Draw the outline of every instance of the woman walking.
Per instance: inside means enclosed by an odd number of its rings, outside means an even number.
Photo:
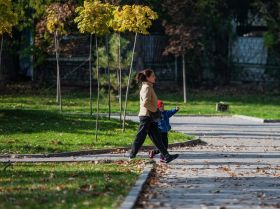
[[[132,146],[132,149],[129,158],[131,159],[136,157],[136,155],[143,144],[146,138],[147,134],[148,134],[154,144],[160,152],[163,157],[162,162],[168,163],[177,158],[179,154],[171,155],[169,154],[161,139],[161,138],[156,122],[155,116],[158,111],[157,106],[157,97],[154,91],[153,86],[155,84],[156,78],[154,72],[150,69],[145,69],[137,74],[136,79],[139,84],[141,84],[140,97],[140,110],[138,115],[140,120],[139,128]],[[160,113],[159,116],[160,118]]]

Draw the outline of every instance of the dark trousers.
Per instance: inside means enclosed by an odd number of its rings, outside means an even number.
[[[161,133],[161,138],[163,143],[167,150],[168,148],[168,133]]]
[[[161,138],[162,142],[167,150],[168,148],[168,133],[159,133],[161,134]],[[157,149],[155,149],[154,152],[156,154],[160,153],[161,152]]]
[[[153,143],[162,155],[162,156],[167,157],[169,156],[167,149],[163,143],[161,139],[161,136],[156,123],[152,121],[152,120],[150,117],[146,116],[139,116],[140,122],[137,134],[133,143],[132,148],[131,155],[136,155],[143,144],[146,138],[147,134],[148,134]]]

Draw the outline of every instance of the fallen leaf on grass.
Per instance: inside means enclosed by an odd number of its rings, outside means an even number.
[[[55,176],[54,172],[53,174],[52,172],[49,177],[49,179],[53,179]]]
[[[57,191],[61,191],[66,187],[63,185],[59,185],[57,186],[56,186],[55,190]]]
[[[12,144],[17,142],[14,140],[9,140],[5,142],[8,144]]]
[[[83,184],[85,185],[81,185],[79,189],[80,192],[88,192],[93,190],[93,186],[88,184]]]
[[[90,202],[88,201],[84,201],[83,204],[85,206],[89,206],[90,204]]]

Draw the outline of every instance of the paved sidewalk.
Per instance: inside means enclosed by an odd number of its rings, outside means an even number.
[[[265,124],[237,118],[227,117],[172,117],[171,121],[173,129],[184,133],[197,135],[201,136],[201,139],[207,142],[208,146],[199,146],[173,150],[172,152],[180,154],[180,158],[168,165],[168,169],[165,175],[152,187],[148,190],[152,194],[143,208],[229,208],[280,208],[280,123]],[[31,158],[0,158],[0,162],[14,161],[29,162],[55,162],[91,161],[100,160],[108,160],[127,159],[127,154],[105,154],[101,155],[90,155],[75,157]],[[139,153],[139,156],[147,157],[147,153]],[[130,119],[137,120],[139,118],[129,116]]]
[[[175,130],[190,134],[200,135],[202,140],[208,142],[208,145],[188,148],[174,151],[180,154],[180,158],[168,165],[167,173],[154,185],[148,190],[151,195],[149,200],[144,204],[144,208],[231,208],[280,208],[280,123],[265,124],[237,118],[225,117],[172,117],[172,126]]]

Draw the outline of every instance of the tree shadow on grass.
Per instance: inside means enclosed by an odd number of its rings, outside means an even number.
[[[90,130],[94,130],[96,122],[96,118],[94,116],[73,114],[69,115],[58,114],[58,113],[48,111],[36,110],[0,110],[0,128],[3,134],[10,135],[8,134],[27,133],[35,133],[48,131],[68,133],[93,134],[91,133],[86,133]],[[108,130],[112,131],[116,130],[120,130],[120,122],[115,119],[100,118],[99,121],[100,122],[99,129],[100,131],[104,131]],[[127,122],[127,129],[137,129],[137,124],[132,122]]]
[[[128,138],[132,138],[132,129],[135,133],[137,129],[137,124],[132,122],[127,122],[127,132],[124,134],[121,133],[120,123],[117,119],[99,118],[99,125],[98,136],[104,140],[95,141],[95,132],[96,118],[90,115],[72,114],[60,114],[52,111],[32,110],[12,110],[2,109],[0,112],[0,129],[1,133],[0,138],[0,153],[9,153],[13,152],[20,153],[32,153],[53,152],[57,152],[73,150],[100,148],[108,145],[112,147],[117,146],[126,146],[129,140],[122,140]]]

